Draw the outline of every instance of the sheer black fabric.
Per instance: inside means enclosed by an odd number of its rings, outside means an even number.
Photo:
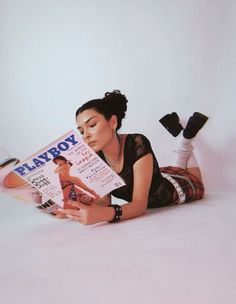
[[[150,143],[148,139],[144,135],[140,134],[128,134],[125,141],[124,150],[124,162],[122,170],[119,174],[125,181],[126,185],[115,190],[110,193],[115,197],[120,198],[128,202],[132,202],[133,184],[133,164],[141,158],[150,153],[152,154],[153,158],[153,173],[152,180],[150,188],[148,204],[148,208],[153,208],[165,206],[170,205],[173,201],[173,193],[175,190],[171,183],[169,181],[162,177],[157,160],[154,154]],[[106,162],[104,155],[101,151],[97,154]]]

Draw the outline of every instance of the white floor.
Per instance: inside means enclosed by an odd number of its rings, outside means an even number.
[[[209,304],[236,303],[236,203],[233,194],[207,194],[206,199],[191,204],[148,211],[146,215],[141,218],[122,222],[118,224],[102,224],[91,226],[84,226],[70,221],[58,220],[43,214],[29,205],[1,194],[0,231],[1,240],[0,255],[0,304],[7,304],[87,303],[106,304],[127,303],[168,304],[178,303],[185,304]]]

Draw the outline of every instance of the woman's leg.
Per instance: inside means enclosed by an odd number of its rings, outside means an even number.
[[[174,166],[182,168],[199,178],[200,181],[202,181],[201,173],[198,162],[193,152],[193,139],[187,139],[183,136],[183,132],[182,131],[178,139],[178,145],[176,150],[174,150],[175,154]]]
[[[197,161],[193,152],[193,147],[192,142],[193,138],[197,135],[198,131],[202,128],[208,119],[208,117],[198,112],[194,112],[192,116],[189,119],[185,128],[183,129],[182,124],[181,126],[180,120],[176,112],[166,115],[158,121],[175,137],[179,135],[178,142],[178,146],[175,152],[176,152],[175,156],[174,166],[182,168],[186,170],[195,176],[202,180],[200,169]]]

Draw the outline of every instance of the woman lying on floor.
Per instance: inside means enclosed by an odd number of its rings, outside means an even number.
[[[76,120],[78,129],[84,141],[118,174],[124,179],[126,185],[113,191],[108,195],[95,201],[89,206],[76,201],[69,201],[66,209],[60,209],[51,201],[43,203],[40,193],[10,170],[19,161],[12,158],[0,164],[0,187],[8,191],[19,198],[39,204],[38,208],[59,218],[69,218],[84,224],[93,224],[104,221],[113,222],[140,216],[145,212],[146,208],[154,208],[179,204],[201,199],[204,194],[204,188],[199,167],[193,152],[193,140],[208,118],[203,114],[196,112],[190,117],[184,129],[180,123],[179,117],[175,112],[167,115],[160,119],[161,124],[174,136],[178,136],[178,146],[176,150],[176,160],[173,166],[159,168],[158,162],[147,137],[141,134],[118,134],[127,109],[127,98],[117,90],[107,94],[102,98],[89,101],[80,107],[76,113]],[[111,204],[111,196],[127,201],[123,205]]]
[[[71,202],[71,209],[59,209],[57,217],[66,217],[84,224],[93,224],[104,221],[115,222],[140,216],[145,213],[146,208],[154,208],[179,204],[201,199],[204,194],[204,188],[199,167],[193,152],[192,142],[198,132],[203,126],[208,118],[203,114],[196,112],[190,117],[185,128],[182,127],[178,116],[175,112],[167,115],[160,119],[161,124],[174,136],[179,136],[178,141],[179,146],[176,150],[176,162],[171,166],[159,168],[158,162],[147,137],[141,134],[122,134],[118,133],[127,109],[127,98],[117,90],[112,92],[107,92],[103,98],[91,100],[87,102],[78,109],[76,113],[76,119],[77,127],[84,141],[118,174],[124,179],[126,185],[113,191],[108,195],[94,202],[90,205],[85,205],[79,202]],[[115,204],[111,204],[111,196],[125,200],[127,202],[121,205]]]

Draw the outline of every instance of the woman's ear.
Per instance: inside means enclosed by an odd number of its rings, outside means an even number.
[[[109,121],[111,128],[115,131],[117,127],[117,116],[116,115],[112,115]]]

